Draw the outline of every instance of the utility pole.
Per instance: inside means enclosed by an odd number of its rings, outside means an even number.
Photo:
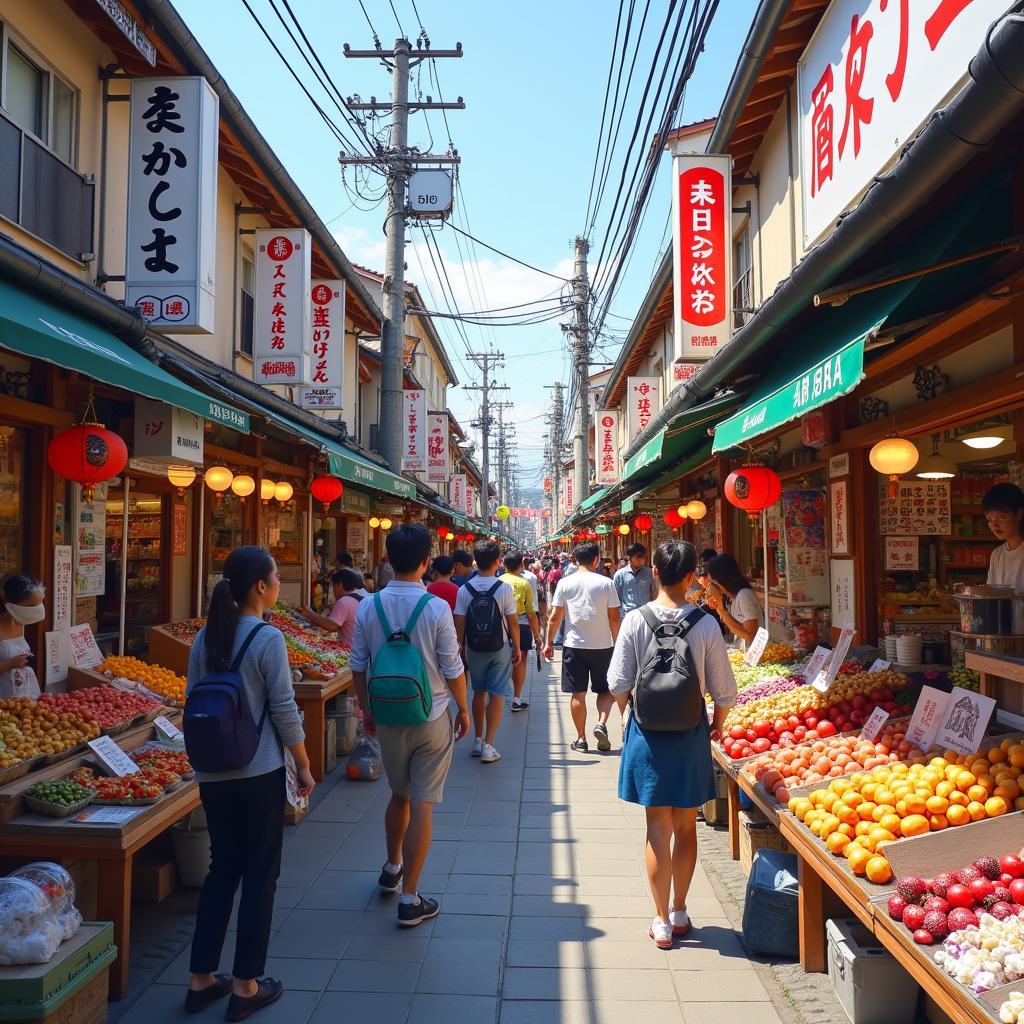
[[[515,429],[514,424],[507,424],[504,420],[504,413],[506,409],[512,409],[515,404],[511,402],[495,402],[494,406],[498,413],[498,463],[496,481],[498,492],[499,503],[508,504],[510,499],[508,444],[510,437],[515,437]]]
[[[590,352],[589,329],[589,285],[587,259],[589,244],[585,238],[577,236],[575,240],[575,266],[573,288],[574,324],[562,326],[562,330],[571,337],[571,348],[575,372],[576,394],[576,420],[573,440],[574,468],[574,496],[577,503],[585,500],[589,494],[589,370]]]
[[[418,46],[415,55],[407,38],[397,38],[392,50],[352,50],[346,42],[343,53],[346,58],[370,58],[379,60],[392,70],[392,97],[390,102],[378,102],[374,96],[368,104],[350,96],[346,105],[350,111],[391,111],[390,147],[374,156],[338,156],[341,165],[366,164],[377,166],[386,173],[388,181],[388,212],[385,222],[385,261],[382,304],[380,425],[381,453],[393,471],[400,474],[402,467],[402,405],[405,316],[405,294],[404,287],[407,203],[406,196],[409,174],[414,164],[457,164],[460,158],[454,153],[446,155],[413,154],[408,145],[408,117],[410,110],[464,109],[465,105],[461,97],[454,103],[417,102],[409,104],[409,69],[425,59],[463,56],[461,42],[454,51],[438,51]]]
[[[468,391],[481,391],[481,418],[470,425],[481,430],[482,438],[482,452],[481,471],[483,479],[483,517],[489,524],[489,477],[490,431],[493,421],[490,411],[490,391],[510,390],[507,385],[495,385],[490,383],[490,371],[504,366],[504,354],[492,352],[474,353],[467,353],[469,358],[482,371],[482,384],[468,384],[463,387]]]
[[[559,503],[563,448],[563,425],[564,409],[563,386],[560,381],[551,386],[554,392],[552,411],[548,419],[550,459],[552,481],[551,512],[552,533],[556,532],[560,524],[559,513]]]

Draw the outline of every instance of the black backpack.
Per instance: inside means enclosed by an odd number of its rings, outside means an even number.
[[[502,615],[494,595],[504,582],[499,579],[487,591],[481,591],[467,583],[468,588],[472,594],[466,613],[465,635],[467,646],[474,651],[494,653],[501,650],[505,642],[505,628]]]
[[[695,608],[679,622],[662,622],[648,605],[637,610],[654,634],[641,661],[632,701],[633,714],[638,726],[650,731],[690,731],[706,719],[706,706],[692,653],[686,638],[692,627],[704,617],[704,611]]]

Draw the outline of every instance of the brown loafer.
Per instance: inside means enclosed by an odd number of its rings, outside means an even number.
[[[190,1014],[198,1013],[230,992],[234,981],[230,975],[222,974],[215,974],[216,981],[213,985],[201,990],[187,990],[184,1007],[185,1013]]]
[[[284,990],[283,984],[278,980],[271,978],[257,979],[258,990],[256,995],[249,997],[240,997],[232,992],[225,1014],[225,1020],[235,1022],[244,1020],[257,1011],[276,1002],[282,997]]]

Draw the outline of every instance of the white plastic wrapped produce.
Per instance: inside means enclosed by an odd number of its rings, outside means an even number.
[[[52,862],[34,862],[12,871],[9,877],[22,878],[36,885],[48,899],[55,919],[61,930],[63,940],[69,939],[76,933],[82,922],[82,916],[75,904],[76,893],[73,879],[64,867]]]
[[[63,939],[62,929],[57,921],[48,897],[34,884],[24,878],[0,878],[0,965],[19,965],[49,962]]]

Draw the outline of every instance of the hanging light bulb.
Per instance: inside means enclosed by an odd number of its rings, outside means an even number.
[[[380,527],[381,523],[380,519],[376,517],[371,517],[368,521],[368,525],[370,529],[376,529]]]
[[[676,511],[681,520],[684,521],[689,518],[688,508],[688,504],[683,504],[677,507]]]
[[[932,434],[932,453],[921,460],[917,468],[916,477],[931,480],[950,479],[957,474],[958,468],[953,461],[939,452],[939,434]]]
[[[912,442],[893,433],[874,445],[869,454],[869,462],[876,471],[888,477],[889,483],[888,496],[893,499],[898,495],[897,483],[901,475],[909,472],[916,466],[920,458],[918,450]]]
[[[241,474],[234,477],[231,483],[231,488],[232,492],[241,498],[249,497],[255,490],[256,485],[254,479],[250,476],[246,474]]]
[[[294,490],[291,484],[285,481],[276,483],[274,497],[282,504],[287,503],[293,496]]]
[[[179,497],[183,496],[185,489],[189,487],[194,481],[197,474],[195,468],[187,466],[170,466],[167,470],[167,478],[170,483],[177,488]]]
[[[624,536],[629,534],[630,530],[630,526],[625,523],[619,525],[618,530],[619,534]]]
[[[266,504],[275,497],[276,488],[277,486],[276,482],[266,478],[263,478],[260,483],[260,493],[261,501]]]
[[[382,530],[390,530],[392,526],[392,520],[388,518],[384,518],[380,520],[380,526]]]
[[[707,513],[707,507],[703,501],[695,499],[688,502],[686,506],[686,511],[689,518],[698,521],[704,518]]]

